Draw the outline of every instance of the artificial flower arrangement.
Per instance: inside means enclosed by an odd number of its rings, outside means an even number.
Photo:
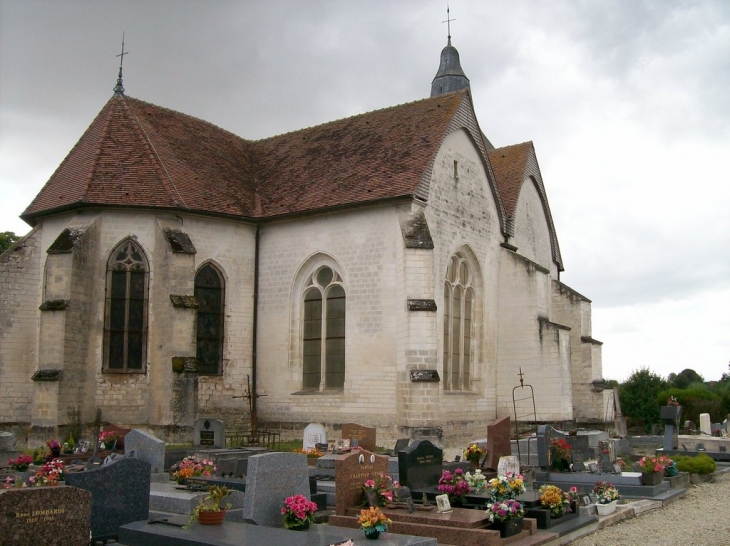
[[[315,448],[310,448],[312,449],[298,449],[294,450],[294,452],[299,453],[301,453],[307,456],[307,458],[317,458],[321,457],[325,454],[324,453]]]
[[[212,460],[200,459],[194,456],[188,456],[172,467],[173,473],[173,478],[180,483],[187,478],[198,476],[211,476],[217,469]]]
[[[578,489],[576,486],[572,486],[567,493],[569,500],[570,503],[578,503],[580,498],[579,494]]]
[[[465,459],[471,462],[479,462],[481,458],[486,452],[481,446],[475,443],[471,443],[468,447],[463,453]]]
[[[45,463],[36,474],[33,484],[39,486],[57,486],[59,481],[64,481],[65,479],[64,464],[62,460],[57,458],[55,458],[50,461]]]
[[[525,492],[524,478],[522,474],[518,474],[511,472],[507,472],[504,476],[500,476],[489,480],[487,487],[487,491],[492,501],[496,501],[509,499],[513,499]]]
[[[54,439],[51,439],[46,442],[47,447],[51,450],[51,451],[60,450],[62,446],[61,445],[58,441]]]
[[[639,465],[642,473],[649,474],[656,472],[664,472],[665,468],[671,465],[672,461],[671,459],[662,455],[658,457],[642,457],[639,461]]]
[[[387,532],[388,526],[393,521],[387,517],[380,509],[379,507],[369,507],[360,511],[357,522],[363,530],[373,529],[379,532]]]
[[[378,503],[383,506],[394,501],[393,494],[393,490],[401,487],[397,481],[393,481],[391,477],[385,473],[381,473],[373,479],[370,479],[365,482],[363,486],[364,492],[373,491],[377,491]]]
[[[486,505],[486,514],[487,518],[491,523],[507,521],[521,517],[524,515],[524,510],[522,504],[513,499],[505,499],[491,502]]]
[[[12,470],[16,471],[21,472],[27,471],[29,466],[33,461],[32,457],[28,455],[19,455],[15,460],[11,459],[8,460],[8,464]]]
[[[678,401],[674,396],[670,396],[667,400],[666,406],[672,406],[677,407],[680,405]]]
[[[295,529],[304,527],[308,527],[310,523],[314,521],[314,515],[317,510],[317,504],[308,500],[301,494],[287,497],[281,510],[284,526],[288,529]]]
[[[99,436],[99,440],[101,443],[108,444],[112,443],[117,440],[117,436],[115,432],[111,431],[102,431]]]
[[[477,469],[473,472],[466,472],[465,478],[471,490],[476,493],[480,493],[485,490],[487,482],[485,477],[480,469]]]
[[[466,494],[470,493],[470,488],[469,484],[466,480],[463,469],[457,468],[453,473],[448,470],[444,471],[438,483],[438,491],[449,495],[449,499],[452,504],[461,502]]]
[[[553,485],[543,485],[539,490],[541,507],[549,508],[551,517],[559,517],[566,512],[570,502],[570,499],[569,495],[558,487]]]
[[[564,439],[560,438],[552,442],[551,453],[552,466],[560,470],[567,470],[570,468],[571,452],[571,447]]]
[[[598,496],[597,504],[609,504],[614,501],[620,499],[620,495],[618,489],[612,483],[600,481],[595,483],[593,490],[594,494]]]
[[[206,516],[200,514],[211,513],[216,513],[225,512],[220,516],[221,522],[225,517],[225,513],[232,505],[228,503],[223,506],[222,501],[232,492],[225,486],[210,486],[208,489],[209,493],[199,505],[194,510],[184,528],[188,528],[196,519],[203,520]]]

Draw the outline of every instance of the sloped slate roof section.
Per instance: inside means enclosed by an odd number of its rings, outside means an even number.
[[[358,204],[413,195],[427,167],[433,159],[442,141],[449,123],[463,96],[463,92],[426,99],[336,121],[257,142],[256,149],[260,168],[258,185],[262,208],[267,217],[318,210],[333,207]]]

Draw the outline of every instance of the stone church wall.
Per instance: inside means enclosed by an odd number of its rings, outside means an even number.
[[[522,185],[515,211],[514,236],[509,242],[518,248],[518,253],[532,261],[551,271],[555,268],[552,257],[549,229],[541,199],[532,179],[527,178]]]
[[[30,379],[36,368],[38,352],[37,338],[38,332],[38,308],[40,304],[41,262],[43,255],[41,247],[41,231],[34,229],[0,256],[0,424],[3,428],[17,426],[24,428],[30,423],[33,394],[33,385]]]

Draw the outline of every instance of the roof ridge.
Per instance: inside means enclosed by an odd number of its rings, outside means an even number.
[[[466,90],[459,90],[432,97],[428,97],[407,102],[396,105],[381,108],[332,120],[282,133],[251,141],[255,144],[262,143],[287,135],[295,135],[304,131],[308,131],[347,120],[353,120],[368,115],[382,112],[429,101],[435,101],[459,94],[466,94]]]

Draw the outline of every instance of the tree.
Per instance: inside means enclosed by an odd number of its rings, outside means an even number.
[[[670,374],[668,381],[673,386],[680,389],[687,389],[691,384],[698,383],[704,383],[704,378],[695,371],[691,369],[685,369],[678,374]]]
[[[657,396],[666,386],[665,380],[660,376],[652,372],[646,367],[632,373],[628,380],[619,386],[619,395],[622,411],[624,415],[633,419],[642,421],[646,430],[650,429],[651,425],[659,422],[660,417],[659,404],[657,404]]]
[[[0,234],[0,254],[1,254],[21,238],[14,233],[10,231],[6,231],[1,233]]]

